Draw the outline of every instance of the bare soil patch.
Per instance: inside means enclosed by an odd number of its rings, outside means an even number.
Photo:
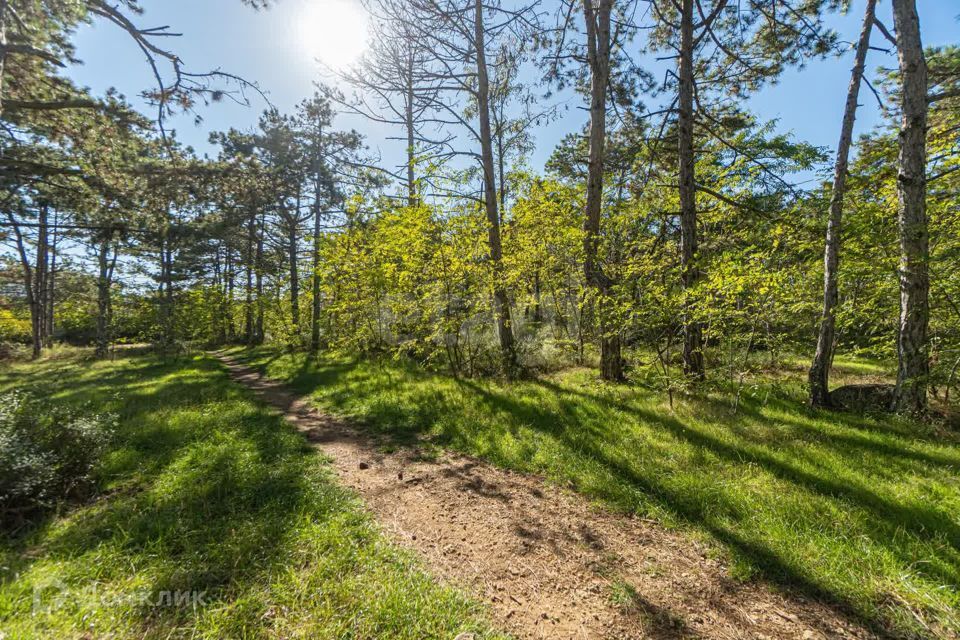
[[[781,592],[760,582],[741,583],[730,578],[726,567],[697,542],[652,521],[606,512],[577,494],[557,488],[536,477],[498,469],[478,459],[451,453],[426,459],[414,446],[387,453],[377,442],[343,420],[322,413],[282,385],[225,356],[219,356],[233,378],[279,409],[314,445],[330,457],[342,482],[356,491],[390,536],[399,544],[415,551],[435,574],[470,591],[488,603],[495,622],[518,638],[809,639],[875,637],[833,607],[799,595]]]

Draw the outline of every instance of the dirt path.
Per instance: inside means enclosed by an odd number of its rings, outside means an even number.
[[[830,607],[793,595],[780,594],[763,585],[738,583],[729,578],[725,567],[688,538],[645,520],[606,513],[575,494],[559,490],[532,476],[497,469],[477,459],[447,453],[440,460],[422,460],[412,448],[385,455],[375,443],[343,421],[321,413],[278,383],[267,379],[229,357],[219,356],[235,380],[251,389],[282,412],[313,444],[330,456],[342,482],[356,490],[385,529],[400,544],[416,551],[435,574],[464,587],[489,603],[496,624],[520,638],[651,638],[756,639],[872,638]]]

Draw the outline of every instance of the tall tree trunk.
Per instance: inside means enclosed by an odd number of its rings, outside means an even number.
[[[894,404],[896,411],[918,413],[926,410],[929,367],[928,325],[929,321],[929,239],[926,206],[926,142],[928,79],[915,0],[893,0],[894,23],[898,48],[902,107],[898,177],[899,228],[901,254],[899,271],[901,307],[898,341],[898,372]]]
[[[264,247],[265,221],[265,214],[260,213],[259,220],[256,249],[256,303],[255,344],[263,344],[265,337],[264,331],[265,324],[264,320],[265,310],[265,305],[263,297],[263,269]]]
[[[46,315],[44,332],[46,349],[52,348],[55,328],[55,283],[58,243],[59,212],[55,211],[52,232],[52,238],[49,249],[50,261],[49,273],[47,279],[47,284],[45,292],[46,300]]]
[[[255,253],[256,225],[256,217],[252,211],[248,220],[246,256],[245,254],[246,266],[245,307],[245,341],[248,346],[252,346],[255,342],[254,337],[253,281],[255,268],[254,257]]]
[[[162,357],[166,357],[171,354],[174,342],[172,280],[172,252],[167,230],[164,230],[160,244],[160,272],[159,295],[161,340],[159,352]]]
[[[8,43],[7,27],[8,23],[9,4],[9,0],[0,0],[0,117],[4,112],[3,105],[6,97],[5,84],[6,59],[7,55],[6,51]]]
[[[680,233],[682,284],[685,292],[683,330],[683,366],[686,374],[697,380],[705,379],[702,324],[696,316],[696,307],[692,291],[699,279],[697,214],[696,201],[694,131],[694,46],[694,0],[682,0],[680,23],[679,91],[678,106]]]
[[[110,260],[111,244],[111,238],[109,233],[105,233],[100,242],[98,250],[98,264],[99,268],[98,287],[98,312],[96,326],[96,338],[95,355],[100,358],[105,357],[108,353],[111,338],[110,333],[112,322],[112,310],[111,297],[112,277],[116,259],[116,251]]]
[[[501,353],[505,369],[508,374],[515,374],[518,367],[516,348],[512,325],[509,297],[503,283],[502,266],[501,222],[498,207],[495,166],[490,115],[489,90],[489,80],[485,54],[485,30],[482,0],[475,0],[474,11],[474,40],[477,69],[477,101],[480,129],[481,154],[484,176],[484,201],[488,225],[488,241],[492,271],[494,308]]]
[[[534,294],[534,306],[532,316],[532,321],[538,324],[543,321],[542,298],[542,290],[540,270],[538,267],[534,274],[533,292]]]
[[[161,233],[159,241],[159,265],[160,269],[158,277],[156,296],[157,294],[157,305],[156,309],[157,317],[157,326],[159,330],[159,335],[156,347],[161,356],[165,356],[166,352],[166,347],[165,343],[166,335],[165,309],[164,300],[164,293],[166,277],[166,269],[165,248],[166,242],[165,233]]]
[[[497,147],[498,192],[499,204],[501,215],[506,212],[506,202],[507,194],[505,182],[505,165],[503,133],[501,125],[496,135]]]
[[[26,300],[31,317],[31,332],[33,340],[33,359],[39,358],[37,327],[38,323],[37,317],[39,310],[35,300],[34,273],[27,252],[25,240],[16,219],[11,212],[7,212],[7,217],[14,234],[15,242],[21,264],[21,268]]]
[[[236,329],[234,319],[235,266],[236,262],[232,247],[228,244],[226,249],[225,274],[226,281],[225,285],[223,313],[226,332],[226,340],[231,343],[235,341],[236,337]]]
[[[33,348],[32,355],[34,359],[40,357],[44,344],[46,320],[45,308],[47,289],[47,276],[49,255],[48,238],[48,208],[46,204],[41,204],[38,213],[38,234],[36,258],[34,273],[35,278],[33,299],[36,310],[32,315],[33,326],[32,330],[33,338]]]
[[[315,171],[314,182],[312,268],[312,295],[310,352],[316,354],[320,348],[321,294],[320,264],[321,258],[321,232],[323,212],[323,183],[325,171],[325,154],[326,150],[323,135],[323,120],[319,117],[315,147],[317,156],[314,160]],[[409,203],[412,207],[416,197],[413,176],[413,141],[412,102],[408,102],[407,111],[408,141],[408,186],[410,197]],[[407,98],[412,101],[412,60],[408,68],[411,91]]]
[[[217,246],[213,268],[214,269],[212,287],[217,291],[217,302],[218,312],[214,314],[211,320],[211,327],[212,333],[215,337],[215,342],[219,345],[225,344],[227,340],[225,321],[225,313],[227,289],[225,278],[225,265],[223,265],[226,261],[221,259],[223,242],[219,242]]]
[[[407,83],[405,101],[405,124],[407,136],[407,178],[408,206],[413,207],[418,205],[418,193],[415,172],[416,155],[415,148],[415,128],[414,111],[416,98],[414,84],[414,55],[412,47],[408,52],[407,69]]]
[[[166,311],[165,314],[166,317],[165,324],[167,336],[166,343],[168,347],[174,347],[176,340],[175,311],[174,306],[173,273],[173,247],[168,240],[166,254],[166,286],[164,302]]]
[[[296,217],[290,223],[288,231],[288,251],[290,287],[291,316],[294,341],[298,346],[300,343],[300,318],[299,295],[298,252],[298,241],[296,223]]]
[[[809,401],[812,406],[821,407],[830,406],[829,389],[829,375],[833,360],[835,336],[835,310],[838,303],[838,286],[839,258],[842,240],[842,219],[849,155],[858,104],[858,99],[875,16],[876,0],[867,0],[863,24],[856,51],[845,107],[835,165],[824,255],[824,289],[822,315],[816,351],[809,373]]]
[[[312,303],[311,326],[311,353],[319,353],[320,345],[321,295],[320,259],[321,245],[321,228],[322,208],[318,192],[314,208],[314,222],[312,256]]]
[[[601,355],[600,374],[603,380],[618,381],[623,379],[623,364],[619,331],[611,316],[610,301],[612,282],[599,263],[599,252],[603,190],[606,134],[606,96],[610,81],[611,19],[613,0],[601,0],[595,10],[592,0],[583,0],[583,9],[587,32],[588,58],[591,74],[591,91],[588,169],[584,226],[584,274],[587,285],[593,290],[595,311],[599,322]]]

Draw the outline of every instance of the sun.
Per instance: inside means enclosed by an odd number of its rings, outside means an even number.
[[[305,0],[297,20],[298,40],[305,53],[325,66],[340,70],[358,60],[365,50],[368,36],[366,14],[358,0]]]

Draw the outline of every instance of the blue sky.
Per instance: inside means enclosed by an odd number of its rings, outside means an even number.
[[[313,84],[323,72],[312,56],[319,50],[338,52],[355,45],[362,25],[346,25],[327,16],[335,4],[343,14],[344,5],[358,0],[279,0],[270,10],[257,12],[234,0],[141,0],[146,12],[137,22],[148,27],[167,25],[183,36],[165,41],[193,71],[221,68],[259,83],[279,109],[287,111],[313,91]],[[852,60],[850,56],[811,63],[802,70],[789,70],[776,85],[766,88],[751,98],[749,108],[763,119],[777,119],[779,130],[791,132],[799,139],[834,149]],[[78,56],[85,63],[68,71],[75,80],[98,94],[113,86],[138,105],[137,93],[151,86],[150,73],[142,55],[125,34],[105,23],[97,23],[77,33]],[[204,121],[197,127],[191,117],[175,118],[169,125],[177,129],[178,137],[202,153],[213,151],[207,142],[208,132],[232,127],[251,128],[266,104],[255,96],[249,108],[226,102],[199,109]],[[960,42],[960,0],[918,0],[924,43],[929,46]],[[558,140],[566,133],[580,129],[587,118],[577,98],[569,95],[560,97],[569,104],[560,119],[536,131],[537,148],[530,160],[535,169],[541,168]],[[393,133],[388,127],[354,118],[341,117],[337,126],[357,129],[366,134],[371,148],[380,150],[386,164],[397,163],[402,149],[386,138]],[[831,17],[830,24],[845,40],[852,41],[858,34],[864,0],[853,0],[849,15]],[[865,91],[857,129],[863,133],[879,121],[875,98]],[[867,67],[895,65],[895,57],[873,51]],[[879,14],[891,26],[889,0],[880,0]],[[882,47],[886,42],[876,33],[873,43]]]

